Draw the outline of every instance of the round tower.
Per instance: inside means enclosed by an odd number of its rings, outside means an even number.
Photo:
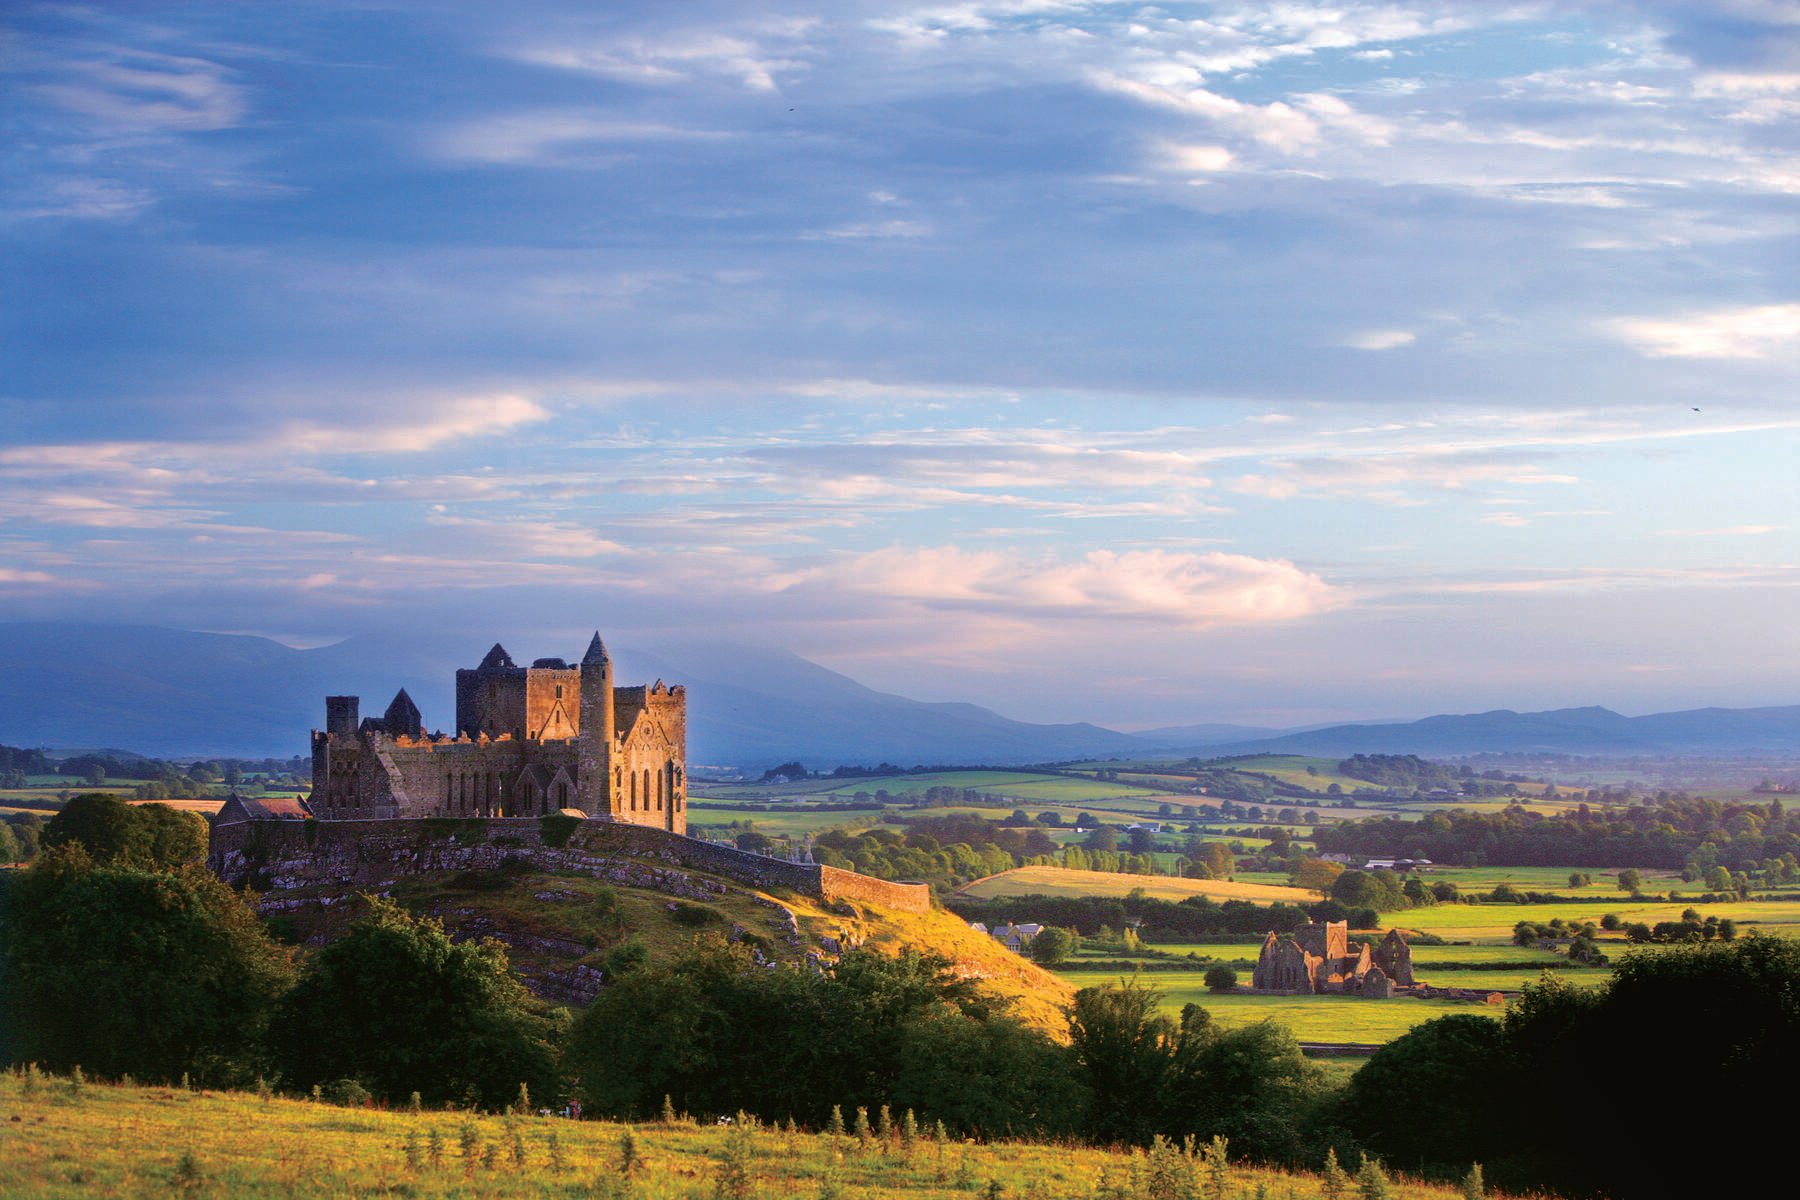
[[[616,739],[613,667],[600,636],[596,630],[580,665],[579,731],[577,737],[577,784],[579,807],[591,817],[609,817],[615,813],[612,752]]]

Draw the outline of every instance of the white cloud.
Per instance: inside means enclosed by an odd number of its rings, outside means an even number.
[[[1602,322],[1602,329],[1629,343],[1648,357],[1759,359],[1779,350],[1791,353],[1800,348],[1800,302],[1691,312],[1674,318],[1622,317]]]
[[[519,60],[546,66],[595,74],[642,85],[669,86],[704,74],[733,80],[750,91],[772,92],[778,89],[778,77],[807,70],[804,35],[814,22],[804,19],[730,31],[704,29],[661,39],[618,37],[587,45],[558,44],[533,46],[515,53]]]
[[[520,426],[546,420],[551,414],[535,401],[515,393],[454,398],[435,407],[422,404],[409,420],[325,426],[307,422],[291,423],[272,439],[275,445],[297,453],[356,454],[411,453],[428,450],[454,440],[505,433]]]
[[[851,223],[811,233],[800,235],[805,239],[848,239],[853,240],[870,239],[921,238],[930,236],[934,230],[930,224],[916,220],[894,219],[875,222]]]
[[[478,552],[488,556],[514,554],[528,558],[583,559],[631,553],[626,546],[601,535],[595,530],[570,522],[527,515],[511,520],[494,520],[433,514],[428,520],[432,526],[455,531],[458,537],[479,548]]]
[[[1166,620],[1194,628],[1293,620],[1337,608],[1348,600],[1341,590],[1286,560],[1266,560],[1238,554],[1097,550],[1073,561],[1029,557],[1015,552],[973,551],[952,547],[910,549],[894,547],[776,576],[768,584],[778,592],[843,591],[916,602],[935,607],[1002,611],[1019,616]]]
[[[1417,336],[1411,331],[1395,329],[1376,329],[1357,332],[1345,338],[1342,344],[1349,348],[1371,351],[1381,351],[1399,348],[1413,344]]]
[[[1175,170],[1208,173],[1222,172],[1231,169],[1235,157],[1230,149],[1219,145],[1208,145],[1172,143],[1165,148],[1168,164]]]

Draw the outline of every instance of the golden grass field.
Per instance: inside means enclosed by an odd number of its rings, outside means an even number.
[[[630,1196],[640,1200],[698,1200],[715,1196],[733,1130],[716,1126],[641,1124],[630,1127],[641,1162],[624,1190],[618,1167],[624,1125],[538,1116],[517,1117],[356,1109],[251,1094],[85,1083],[40,1077],[30,1084],[16,1071],[0,1079],[0,1197],[62,1198],[202,1197],[299,1200],[314,1197],[553,1197]],[[911,1148],[877,1142],[861,1149],[853,1138],[760,1130],[739,1135],[749,1196],[793,1198],[835,1194],[850,1199],[966,1200],[998,1184],[1002,1196],[1043,1200],[1086,1200],[1106,1178],[1126,1180],[1133,1159],[1124,1153],[1063,1145],[937,1143],[925,1138]],[[1314,1200],[1325,1195],[1319,1177],[1232,1164],[1227,1195]],[[1396,1180],[1393,1200],[1452,1200],[1456,1189]]]
[[[960,894],[982,899],[1029,895],[1066,896],[1123,896],[1140,888],[1148,895],[1174,901],[1201,894],[1216,900],[1240,899],[1261,902],[1311,903],[1317,900],[1317,893],[1283,885],[1083,871],[1044,866],[1026,866],[977,880],[960,889]]]

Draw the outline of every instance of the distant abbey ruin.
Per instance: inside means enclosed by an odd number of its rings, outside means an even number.
[[[615,687],[611,660],[597,631],[579,665],[548,657],[520,668],[497,643],[476,668],[457,670],[455,734],[427,733],[418,708],[402,688],[381,718],[359,718],[358,696],[327,696],[325,728],[312,734],[313,776],[312,813],[320,819],[345,820],[440,817],[527,818],[574,808],[589,817],[686,833],[686,696],[681,686]]]
[[[1371,998],[1386,998],[1415,986],[1411,948],[1397,929],[1391,929],[1379,945],[1372,949],[1368,943],[1360,943],[1356,955],[1349,952],[1347,921],[1321,925],[1309,923],[1291,934],[1269,933],[1262,946],[1252,983],[1254,990],[1290,994],[1346,993]]]

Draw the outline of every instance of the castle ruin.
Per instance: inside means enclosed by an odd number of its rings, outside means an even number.
[[[1390,998],[1397,990],[1410,990],[1417,983],[1413,973],[1411,949],[1398,929],[1391,929],[1376,948],[1363,941],[1354,955],[1349,950],[1347,921],[1322,924],[1310,923],[1290,934],[1269,933],[1263,944],[1252,979],[1253,990],[1286,994],[1349,994],[1378,999]]]
[[[547,657],[520,668],[497,643],[476,668],[456,671],[456,733],[426,733],[418,707],[402,688],[381,717],[359,718],[359,696],[327,696],[325,729],[313,731],[313,815],[330,821],[436,817],[507,818],[548,815],[570,808],[590,817],[686,834],[686,695],[681,686],[615,686],[611,661],[597,631],[579,665]]]

